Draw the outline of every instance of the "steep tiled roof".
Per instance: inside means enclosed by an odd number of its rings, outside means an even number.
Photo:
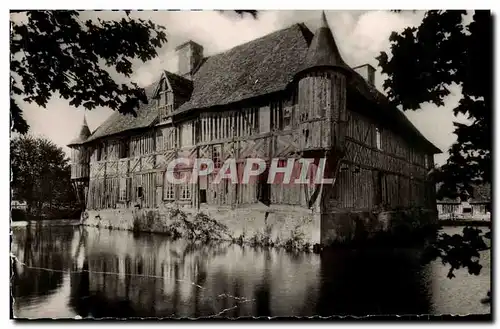
[[[344,61],[341,56],[333,36],[326,19],[325,13],[323,11],[320,26],[316,32],[307,52],[305,59],[301,66],[302,71],[303,70],[311,69],[317,67],[331,67],[340,68],[346,70],[350,70],[349,66]]]
[[[367,82],[344,62],[340,55],[330,30],[323,15],[322,24],[314,35],[304,24],[296,24],[205,59],[190,81],[170,72],[164,72],[173,88],[184,91],[192,90],[190,99],[179,107],[173,114],[178,115],[188,111],[226,105],[247,99],[284,90],[300,72],[318,66],[341,67],[349,72],[348,89],[354,91],[370,101],[376,103],[380,115],[409,139],[418,141],[434,154],[442,152],[429,142],[399,110],[389,104],[385,96]],[[115,113],[98,128],[87,141],[91,141],[103,137],[129,130],[147,127],[155,123],[157,112],[153,106],[145,105],[137,113],[137,117]],[[148,98],[152,97],[158,82],[147,88]]]
[[[142,104],[140,108],[137,111],[137,117],[130,114],[125,115],[116,111],[98,127],[86,141],[87,142],[93,141],[97,139],[130,130],[147,127],[153,124],[157,117],[157,112],[151,101],[147,104]],[[149,101],[150,100],[155,89],[158,82],[156,82],[145,88],[145,91]]]
[[[144,89],[150,104],[142,104],[137,113],[136,117],[130,114],[124,115],[117,112],[113,113],[110,117],[101,124],[85,142],[89,142],[104,137],[127,131],[151,126],[157,118],[157,112],[152,100],[153,94],[155,93],[160,80],[158,80]],[[166,71],[165,70],[162,76],[166,76],[175,94],[185,95],[189,95],[192,91],[193,86],[191,81],[176,74]]]
[[[191,99],[176,110],[175,115],[193,109],[227,104],[248,98],[285,89],[288,84],[293,78],[305,56],[312,34],[303,24],[296,24],[288,28],[277,31],[263,37],[235,47],[225,52],[207,58],[193,77],[193,82],[167,71],[164,72],[174,88],[185,90],[192,89]],[[130,115],[124,115],[117,112],[112,114],[86,141],[89,142],[107,136],[130,130],[147,127],[153,124],[157,117],[157,113],[152,105],[143,105],[137,112],[137,117]],[[145,89],[149,100],[154,93],[158,84],[159,80]]]
[[[224,105],[250,98],[278,91],[284,90],[293,79],[304,60],[312,33],[302,24],[296,24],[288,28],[280,30],[260,38],[238,46],[220,54],[210,57],[206,61],[195,74],[193,78],[193,92],[190,100],[177,109],[174,114],[179,114],[192,109],[206,108],[217,105]]]

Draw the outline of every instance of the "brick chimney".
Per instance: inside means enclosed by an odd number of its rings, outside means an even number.
[[[203,59],[203,47],[195,42],[190,40],[176,47],[176,51],[178,58],[178,69],[177,74],[178,74],[186,78],[191,79],[196,70],[197,70]]]
[[[369,64],[364,64],[353,68],[356,72],[360,74],[370,85],[374,86],[375,84],[375,73],[376,69],[372,66]]]

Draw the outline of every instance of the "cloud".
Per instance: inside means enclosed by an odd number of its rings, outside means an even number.
[[[131,79],[144,87],[156,81],[162,69],[176,71],[177,61],[173,50],[179,44],[190,39],[203,45],[205,55],[213,55],[295,23],[304,22],[313,32],[319,25],[320,11],[305,11],[261,11],[257,20],[248,15],[241,18],[236,13],[228,12],[205,11],[199,12],[157,11],[132,12],[132,17],[152,20],[156,23],[165,26],[168,42],[159,52],[159,57],[146,63],[134,62],[134,73]],[[327,11],[326,16],[342,55],[347,63],[352,66],[368,63],[377,67],[376,57],[382,51],[389,51],[389,37],[392,31],[401,31],[408,26],[417,26],[423,18],[423,11],[395,13],[387,11]],[[24,104],[24,113],[33,133],[46,136],[61,146],[65,146],[78,133],[83,117],[84,110],[69,106],[68,101],[53,96],[46,109],[42,109],[33,104]],[[451,110],[460,97],[460,91],[455,89],[455,94],[450,96],[446,107],[438,109],[429,105],[424,105],[420,111],[405,113],[408,117],[426,137],[445,152],[456,138],[452,135],[454,117]],[[87,112],[89,126],[93,131],[113,112],[108,109],[99,108]],[[120,19],[125,13],[106,11],[102,12],[89,11],[82,13],[82,19]],[[381,91],[384,78],[377,69],[376,78],[376,87]],[[435,158],[437,162],[442,163],[447,155]]]

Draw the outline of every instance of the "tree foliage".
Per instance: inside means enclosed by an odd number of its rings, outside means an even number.
[[[98,106],[107,107],[122,113],[135,113],[141,102],[146,104],[147,100],[144,90],[135,84],[118,83],[109,75],[110,68],[128,78],[133,73],[132,60],[137,59],[147,61],[157,56],[157,49],[167,41],[163,27],[148,21],[126,17],[118,21],[91,20],[81,21],[79,11],[33,11],[25,11],[26,19],[18,22],[11,21],[11,115],[13,122],[13,130],[24,134],[29,128],[22,115],[22,111],[13,96],[18,94],[26,102],[45,107],[53,94],[57,92],[62,98],[70,100],[70,104],[77,107],[81,105],[90,110]]]
[[[408,27],[401,33],[393,32],[390,38],[391,45],[390,56],[383,51],[377,59],[382,69],[388,76],[384,86],[391,101],[405,110],[417,110],[424,103],[428,102],[443,107],[445,98],[450,94],[450,86],[455,85],[461,86],[462,96],[457,107],[453,109],[455,115],[462,114],[472,122],[468,124],[456,123],[454,132],[457,136],[457,140],[449,150],[449,157],[446,163],[436,171],[436,179],[442,183],[437,196],[457,197],[466,190],[470,194],[474,184],[491,182],[492,174],[491,157],[492,89],[492,20],[490,11],[474,11],[470,24],[465,22],[466,11],[427,11],[419,27]]]
[[[478,275],[482,267],[479,263],[480,256],[479,252],[490,249],[484,238],[491,239],[491,232],[484,232],[480,229],[469,227],[463,227],[462,235],[458,234],[450,235],[446,233],[441,233],[435,244],[430,245],[425,251],[424,257],[423,261],[426,263],[439,258],[444,265],[451,265],[447,277],[454,278],[454,271],[461,268],[466,268],[470,274]]]
[[[130,77],[133,72],[133,60],[145,62],[158,56],[158,49],[167,42],[165,27],[146,20],[130,17],[130,11],[125,11],[126,15],[120,20],[81,20],[79,10],[31,10],[29,11],[11,11],[11,15],[26,15],[25,19],[18,18],[11,21],[10,47],[11,51],[11,88],[10,111],[13,130],[20,133],[27,133],[29,127],[23,116],[22,109],[16,100],[16,96],[29,103],[34,103],[44,108],[51,97],[56,93],[76,107],[82,106],[89,110],[99,107],[107,107],[125,114],[135,114],[141,103],[147,103],[145,91],[132,81],[130,84],[117,82],[109,72],[115,71],[119,76]],[[246,12],[256,19],[258,12],[254,10],[235,10],[242,17]]]
[[[382,69],[388,76],[384,84],[391,102],[405,110],[417,110],[424,103],[428,102],[443,107],[445,98],[450,94],[450,86],[455,85],[461,86],[462,96],[457,107],[453,109],[455,115],[462,114],[472,123],[468,124],[455,123],[456,141],[449,150],[449,157],[446,163],[434,173],[436,181],[441,182],[437,196],[453,198],[467,194],[472,195],[474,185],[480,183],[490,183],[492,178],[491,153],[492,101],[492,19],[490,11],[473,11],[471,23],[465,23],[466,11],[439,11],[433,10],[426,13],[419,27],[408,27],[401,33],[393,32],[390,37],[391,47],[391,56],[384,52],[377,58]],[[448,278],[454,277],[453,271],[460,268],[467,268],[470,274],[478,275],[481,269],[479,262],[479,252],[489,248],[484,239],[491,239],[491,232],[483,234],[482,230],[466,227],[462,235],[458,234],[451,236],[445,233],[439,233],[437,240],[426,249],[424,261],[428,262],[438,258],[445,264],[450,265]]]
[[[53,206],[58,207],[75,201],[75,195],[71,185],[69,160],[63,150],[50,141],[44,138],[36,138],[29,135],[22,135],[11,140],[10,144],[11,164],[12,176],[11,183],[12,199],[26,200],[28,207],[28,211],[30,215],[40,215],[44,206]]]

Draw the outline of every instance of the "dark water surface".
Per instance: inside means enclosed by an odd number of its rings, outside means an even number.
[[[362,251],[350,250],[326,252],[321,255],[309,253],[290,253],[283,250],[258,248],[228,244],[202,244],[179,240],[173,241],[161,235],[148,234],[134,236],[131,232],[61,225],[60,226],[12,227],[12,253],[17,259],[13,271],[12,287],[14,316],[22,318],[101,317],[204,317],[211,316],[238,317],[247,316],[380,315],[403,314],[469,314],[490,313],[490,307],[479,302],[490,289],[490,252],[483,252],[481,262],[484,267],[479,276],[469,275],[466,270],[457,270],[455,279],[446,278],[448,269],[438,262],[422,266],[419,259],[421,252],[416,249],[403,249]],[[447,228],[448,233],[458,233],[462,228]]]

